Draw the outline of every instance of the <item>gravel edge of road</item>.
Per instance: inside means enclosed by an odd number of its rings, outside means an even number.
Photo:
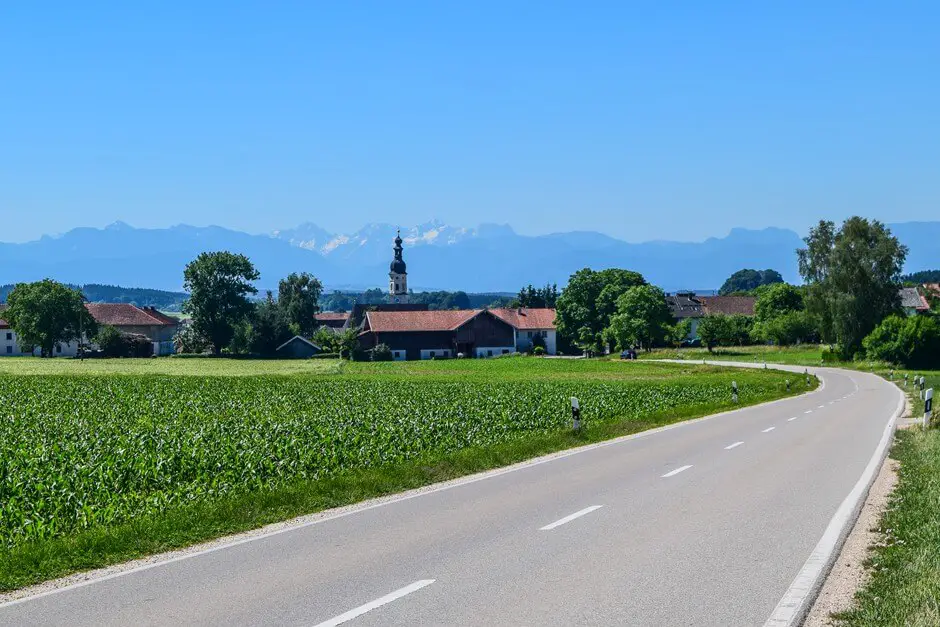
[[[888,457],[883,462],[879,472],[869,491],[858,517],[822,587],[801,627],[837,627],[840,623],[832,618],[832,614],[847,611],[854,606],[856,592],[864,586],[871,573],[864,565],[874,547],[882,540],[882,535],[878,530],[878,525],[887,507],[890,497],[898,483],[899,462]],[[903,417],[911,416],[911,400],[907,397]],[[910,427],[899,420],[898,428]]]

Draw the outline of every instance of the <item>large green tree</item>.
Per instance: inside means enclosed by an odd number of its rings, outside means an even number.
[[[797,288],[785,283],[776,283],[760,289],[754,305],[755,321],[759,323],[764,322],[794,311],[801,311],[805,308],[803,296]]]
[[[271,292],[268,291],[264,300],[256,304],[250,317],[247,347],[249,352],[266,357],[272,357],[276,355],[276,349],[294,335],[293,323],[288,320],[288,315],[280,301],[275,301]]]
[[[513,307],[540,308],[555,308],[559,294],[557,284],[547,284],[543,287],[537,288],[530,284],[520,290],[517,296],[510,304]]]
[[[190,296],[183,310],[192,316],[192,324],[195,330],[212,344],[213,354],[218,355],[233,340],[236,325],[242,324],[254,308],[248,298],[248,294],[257,294],[257,289],[251,284],[261,276],[245,255],[223,252],[201,253],[196,259],[188,264],[184,272],[184,285]]]
[[[899,292],[901,271],[907,254],[907,248],[901,244],[881,222],[855,216],[846,220],[838,231],[832,221],[820,221],[805,239],[806,247],[798,250],[799,268],[807,287],[805,301],[807,309],[817,320],[823,341],[837,344],[840,356],[844,359],[853,358],[862,348],[862,340],[887,316],[899,310],[900,302]]]
[[[719,290],[719,295],[727,295],[742,292],[750,292],[761,286],[777,283],[782,283],[783,279],[779,272],[769,269],[761,271],[752,269],[742,269],[732,274],[724,283]]]
[[[652,285],[641,285],[630,288],[617,299],[617,311],[611,316],[610,323],[604,336],[619,349],[626,349],[638,345],[648,351],[665,341],[671,330],[673,318],[665,299],[665,293],[659,288]]]
[[[97,324],[85,306],[85,299],[81,292],[49,279],[36,282],[17,284],[7,297],[8,306],[3,315],[17,335],[19,345],[26,347],[40,347],[43,356],[53,356],[56,345],[94,336],[97,331]]]
[[[604,344],[604,330],[610,326],[610,318],[616,311],[617,299],[631,287],[647,284],[645,280],[639,273],[620,269],[610,269],[599,271],[584,268],[571,276],[568,284],[559,296],[556,305],[556,328],[563,340],[571,342],[583,350],[592,351],[601,351]]]
[[[315,277],[305,272],[299,274],[293,273],[279,282],[278,298],[277,303],[294,333],[309,339],[318,326],[315,316],[319,310],[318,302],[323,290],[321,282]]]

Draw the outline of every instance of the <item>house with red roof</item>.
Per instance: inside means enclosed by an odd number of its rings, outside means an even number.
[[[164,314],[151,307],[140,307],[125,303],[88,303],[86,307],[98,324],[112,326],[125,334],[146,336],[154,345],[154,355],[173,354],[173,339],[180,325],[180,320]],[[34,351],[29,347],[20,346],[15,333],[6,321],[0,319],[0,356],[33,355]],[[75,356],[78,352],[78,342],[70,342],[56,347],[56,356]],[[0,305],[0,315],[5,307]]]
[[[460,356],[486,358],[529,349],[537,332],[545,341],[546,352],[554,355],[556,348],[554,321],[554,310],[544,309],[509,310],[505,309],[475,309],[471,310],[446,310],[366,311],[360,330],[360,346],[365,350],[370,350],[381,344],[388,345],[395,360],[413,360],[437,358],[451,358]]]
[[[527,352],[538,342],[539,338],[544,346],[546,354],[553,355],[557,354],[557,339],[555,325],[555,309],[549,308],[501,308],[489,310],[491,313],[512,326],[514,330],[514,345],[519,352]]]

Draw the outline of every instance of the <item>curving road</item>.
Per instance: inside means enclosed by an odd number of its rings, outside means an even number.
[[[554,456],[346,512],[311,524],[1,605],[0,625],[141,625],[145,624],[252,625],[589,625],[694,626],[782,625],[798,617],[844,526],[867,489],[866,474],[878,465],[903,401],[899,389],[872,374],[818,368],[824,386],[810,394],[711,417]]]

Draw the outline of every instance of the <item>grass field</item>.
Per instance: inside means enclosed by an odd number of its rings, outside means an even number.
[[[729,371],[710,367],[610,361],[506,358],[481,360],[362,364],[327,361],[282,362],[168,359],[96,361],[16,359],[0,361],[0,482],[0,589],[10,589],[69,572],[121,561],[330,507],[510,463],[552,451],[638,431],[731,407],[730,380],[738,381],[742,406],[786,395],[782,373]],[[570,431],[569,396],[580,397],[585,428],[578,435]]]

